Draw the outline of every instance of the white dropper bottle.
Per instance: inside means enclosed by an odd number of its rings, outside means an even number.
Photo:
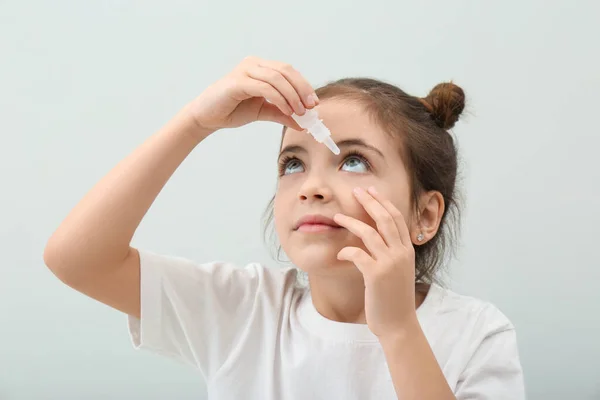
[[[323,143],[336,155],[340,154],[340,150],[331,137],[331,134],[329,130],[318,117],[316,109],[305,110],[307,111],[304,115],[300,116],[296,114],[292,114],[292,118],[297,122],[299,126],[308,131],[318,143]]]

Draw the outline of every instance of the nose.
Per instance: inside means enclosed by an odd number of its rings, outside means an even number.
[[[308,175],[306,179],[300,188],[298,195],[300,201],[304,202],[308,201],[309,202],[314,201],[327,202],[331,200],[332,196],[332,191],[330,187],[326,183],[324,179],[318,174],[313,173]]]

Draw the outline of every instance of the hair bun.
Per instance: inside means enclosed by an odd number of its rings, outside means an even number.
[[[433,119],[438,126],[446,130],[451,129],[458,120],[465,107],[465,95],[463,90],[458,86],[449,81],[436,85],[422,101],[423,103],[430,112]]]

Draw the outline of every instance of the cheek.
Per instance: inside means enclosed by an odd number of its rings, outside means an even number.
[[[412,206],[410,202],[410,196],[408,190],[398,187],[390,187],[382,185],[372,184],[384,198],[389,200],[395,208],[397,208],[403,215],[407,224],[410,224],[410,220],[412,213]],[[350,202],[348,202],[346,210],[349,215],[364,222],[373,227],[376,228],[376,223],[353,195]],[[368,189],[367,185],[364,189]]]
[[[395,197],[390,197],[393,198],[392,203],[396,208],[401,213],[404,218],[406,225],[410,228],[412,224],[413,209],[408,192],[404,192],[400,194],[395,194]]]
[[[397,194],[393,197],[388,197],[394,200],[390,201],[402,214],[404,216],[405,220],[409,221],[411,217],[412,213],[412,206],[410,203],[410,196],[406,193],[400,193],[402,194]]]
[[[289,212],[290,208],[290,200],[288,195],[286,191],[278,187],[277,191],[274,197],[273,206],[273,217],[274,219],[273,224],[275,228],[277,235],[283,238],[285,235],[282,236],[283,232],[287,229],[290,222],[291,216]]]
[[[274,199],[273,208],[273,217],[274,221],[273,222],[276,230],[279,234],[280,227],[281,215],[282,206],[280,197],[276,195]]]

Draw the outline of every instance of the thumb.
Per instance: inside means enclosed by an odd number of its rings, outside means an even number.
[[[297,124],[293,118],[281,112],[281,110],[276,106],[272,104],[267,101],[265,101],[258,115],[257,120],[262,121],[269,121],[279,123],[285,126],[299,131],[305,130]]]

